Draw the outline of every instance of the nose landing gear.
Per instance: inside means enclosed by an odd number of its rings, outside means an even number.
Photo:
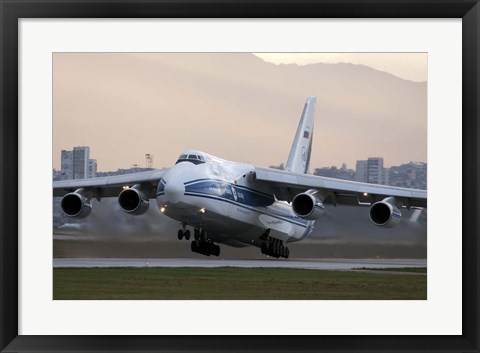
[[[190,230],[187,230],[185,224],[182,224],[182,229],[179,230],[177,236],[179,240],[182,240],[184,238],[188,241],[190,238],[190,234],[191,236]]]

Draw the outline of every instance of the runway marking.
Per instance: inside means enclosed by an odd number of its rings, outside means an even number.
[[[86,258],[53,258],[53,268],[78,267],[76,268],[109,267],[202,267],[208,268],[221,267],[260,268],[288,268],[307,269],[330,270],[350,270],[362,268],[394,268],[417,267],[427,267],[427,259],[319,259],[297,260],[277,260],[273,259],[255,260],[237,260],[215,259],[150,259]]]

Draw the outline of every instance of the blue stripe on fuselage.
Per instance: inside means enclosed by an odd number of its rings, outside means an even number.
[[[185,192],[185,195],[190,196],[205,198],[229,203],[239,207],[270,216],[276,218],[304,227],[308,226],[309,222],[298,217],[287,214],[278,214],[254,207],[250,207],[246,205],[238,203],[233,200],[228,199],[217,196],[204,194],[202,193],[197,193]]]
[[[264,207],[271,206],[275,201],[274,196],[245,186],[237,185],[217,179],[202,178],[183,183],[185,186],[185,195],[206,198],[229,203],[239,207],[270,216],[304,227],[307,227],[311,222],[287,213],[276,214],[272,209],[268,210]],[[161,179],[157,189],[157,196],[164,195],[165,180]]]
[[[220,180],[214,179],[200,179],[184,183],[186,193],[197,193],[207,195],[211,195],[236,202],[242,204],[255,207],[264,207],[272,205],[275,201],[274,196],[243,186],[237,185]]]
[[[225,181],[220,179],[204,178],[200,179],[198,179],[187,182],[184,183],[185,186],[193,184],[202,181],[213,181],[234,186],[237,188],[243,189],[257,194],[262,195],[266,197],[273,198],[272,195],[258,190],[244,186],[231,183]]]

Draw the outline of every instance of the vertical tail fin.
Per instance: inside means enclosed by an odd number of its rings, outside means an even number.
[[[285,170],[297,173],[308,173],[312,146],[314,122],[314,117],[316,98],[314,97],[308,97],[304,106],[303,112],[298,126],[285,168]]]

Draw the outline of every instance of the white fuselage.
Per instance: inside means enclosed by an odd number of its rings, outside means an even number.
[[[253,166],[247,164],[235,163],[227,161],[202,153],[205,158],[205,163],[197,164],[186,161],[178,163],[165,173],[160,181],[157,191],[157,204],[162,213],[174,219],[187,226],[191,226],[198,229],[202,228],[209,232],[213,241],[240,246],[244,244],[260,246],[264,240],[263,236],[268,231],[268,236],[287,242],[297,241],[306,237],[312,232],[314,222],[305,220],[295,215],[288,203],[277,201],[272,190],[258,182],[254,180]],[[234,239],[233,243],[228,238]]]

